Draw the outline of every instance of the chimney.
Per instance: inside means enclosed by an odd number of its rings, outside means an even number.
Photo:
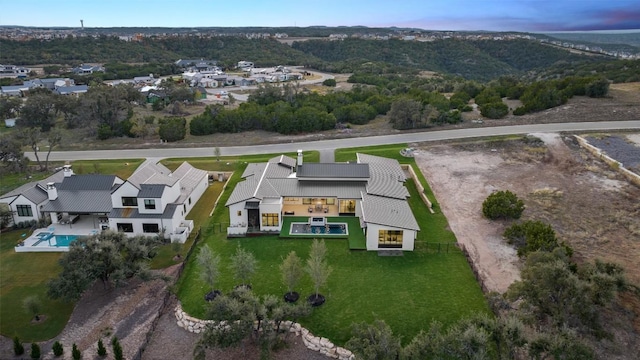
[[[297,166],[302,166],[303,164],[303,154],[302,150],[297,150]]]
[[[64,165],[63,168],[64,177],[69,177],[73,175],[74,175],[73,171],[71,167],[71,165]]]
[[[48,184],[47,182],[47,189],[48,199],[51,201],[56,200],[58,196],[57,191],[57,190],[54,183],[53,182],[49,182]]]

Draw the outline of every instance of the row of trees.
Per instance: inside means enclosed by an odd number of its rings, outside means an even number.
[[[286,320],[293,321],[310,314],[312,306],[318,306],[324,303],[325,299],[319,292],[321,287],[325,285],[332,270],[326,261],[326,247],[323,241],[314,239],[310,249],[309,256],[304,267],[300,258],[292,250],[283,261],[280,267],[283,282],[288,291],[284,297],[285,302],[280,298],[273,295],[258,297],[251,290],[250,279],[257,269],[257,262],[253,254],[238,246],[230,262],[230,268],[239,284],[227,295],[214,288],[220,275],[220,256],[214,253],[209,246],[203,246],[197,256],[196,262],[200,268],[200,279],[206,283],[210,291],[204,297],[209,302],[205,318],[216,321],[207,327],[194,352],[196,358],[204,358],[204,352],[209,347],[226,347],[240,345],[243,340],[250,337],[258,342],[264,352],[268,353],[276,346],[284,341],[289,333],[288,329],[281,329],[282,322]],[[286,304],[298,301],[298,294],[295,290],[305,270],[314,284],[314,293],[308,297],[307,301],[297,304]]]

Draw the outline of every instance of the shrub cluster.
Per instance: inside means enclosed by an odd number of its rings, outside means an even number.
[[[488,196],[483,203],[482,207],[483,215],[489,219],[493,220],[500,219],[518,219],[520,218],[525,207],[523,201],[518,198],[515,194],[507,190],[508,191],[497,191]]]

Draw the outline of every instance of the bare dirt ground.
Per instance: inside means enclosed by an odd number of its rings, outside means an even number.
[[[411,144],[417,148],[416,161],[429,183],[459,242],[467,248],[487,290],[505,292],[509,285],[518,279],[521,263],[513,249],[502,240],[501,234],[509,223],[489,221],[483,218],[481,211],[483,200],[494,190],[511,190],[525,201],[526,208],[522,219],[541,220],[552,225],[561,240],[566,241],[575,251],[577,261],[591,261],[598,259],[618,263],[624,267],[629,281],[640,287],[640,200],[640,189],[630,184],[618,174],[580,148],[571,136],[555,134],[532,134],[544,142],[514,140],[431,145]],[[622,307],[605,314],[614,331],[617,342],[614,346],[622,359],[640,351],[640,305],[637,296],[625,296]]]

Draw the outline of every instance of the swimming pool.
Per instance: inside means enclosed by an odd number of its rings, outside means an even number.
[[[79,237],[76,235],[55,235],[49,232],[42,232],[35,235],[40,239],[31,246],[44,246],[65,247],[69,247],[72,242],[74,241]]]
[[[326,235],[348,235],[348,228],[346,223],[329,223],[323,226],[311,225],[307,223],[291,223],[290,234],[293,235],[307,235],[311,234]]]

